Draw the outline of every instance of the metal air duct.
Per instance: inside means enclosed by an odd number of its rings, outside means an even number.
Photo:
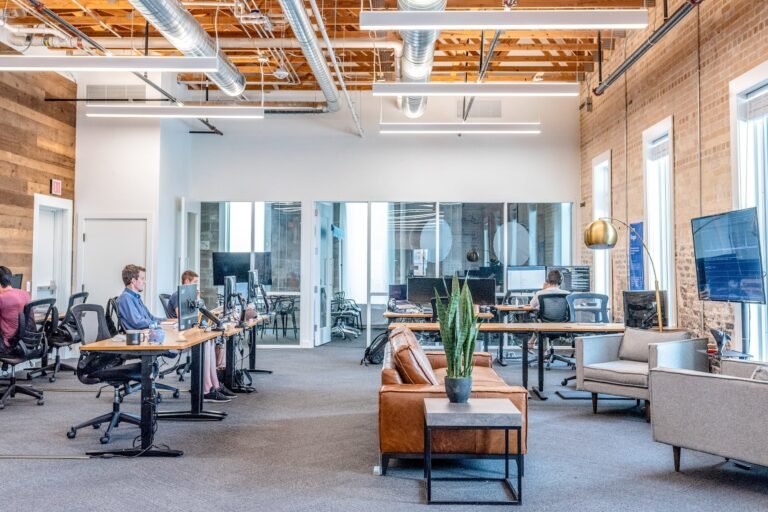
[[[229,96],[240,96],[245,89],[246,79],[224,53],[219,52],[215,42],[182,4],[177,0],[129,0],[141,15],[159,31],[171,44],[185,55],[190,56],[218,57],[219,61],[219,68],[217,72],[206,73],[209,79]]]
[[[302,50],[302,52],[311,68],[320,88],[326,99],[328,110],[333,113],[340,109],[338,92],[326,60],[321,50],[320,45],[305,8],[303,0],[279,0],[281,7],[286,18],[289,22]]]
[[[404,41],[401,69],[402,81],[407,82],[428,82],[431,73],[435,47],[435,43],[439,35],[439,30],[401,30],[400,34]],[[398,9],[404,11],[441,11],[445,9],[447,0],[398,0]],[[423,115],[426,106],[427,98],[422,96],[411,96],[402,98],[402,108],[405,115],[410,118],[417,118]]]

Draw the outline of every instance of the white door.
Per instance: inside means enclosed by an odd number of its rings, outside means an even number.
[[[30,280],[32,299],[55,298],[58,309],[63,312],[66,307],[71,289],[71,273],[72,253],[71,249],[72,217],[72,201],[68,200],[39,194],[35,194],[34,202],[32,275]]]
[[[108,219],[88,218],[83,222],[83,260],[80,266],[81,272],[81,289],[89,293],[88,302],[106,306],[108,299],[119,295],[124,288],[121,276],[122,269],[128,264],[134,264],[146,267],[147,227],[147,219]],[[153,303],[146,295],[143,300],[148,304]]]

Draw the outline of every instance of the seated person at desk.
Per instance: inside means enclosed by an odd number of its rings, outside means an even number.
[[[0,354],[11,354],[12,348],[9,344],[9,339],[13,337],[18,329],[19,318],[19,314],[23,312],[24,307],[30,300],[29,294],[25,291],[13,288],[11,284],[12,272],[6,266],[0,266]]]
[[[546,281],[543,285],[543,289],[535,293],[530,302],[530,306],[535,310],[539,310],[539,301],[538,297],[542,295],[556,294],[557,295],[568,295],[569,292],[560,288],[563,278],[562,273],[556,269],[548,270]]]
[[[159,324],[163,319],[156,317],[151,313],[143,302],[140,293],[144,291],[146,284],[146,276],[144,267],[129,264],[122,270],[122,279],[126,288],[118,298],[117,303],[119,317],[125,329],[138,330],[146,329],[153,325]]]
[[[202,347],[203,365],[202,373],[203,375],[203,400],[209,402],[227,402],[237,396],[220,383],[217,374],[217,360],[214,341],[209,341],[204,343]],[[182,285],[195,284],[199,284],[199,277],[197,273],[191,270],[187,270],[182,274],[181,279]],[[168,303],[170,311],[174,311],[177,319],[179,314],[178,307],[178,290],[171,295]],[[197,298],[200,304],[200,293],[198,288]]]

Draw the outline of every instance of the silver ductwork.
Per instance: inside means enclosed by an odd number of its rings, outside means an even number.
[[[401,73],[403,82],[428,82],[431,73],[436,40],[439,36],[439,30],[403,30],[399,32],[404,41]],[[447,0],[398,0],[398,9],[402,11],[441,11],[445,9]],[[422,96],[402,97],[402,109],[405,115],[410,118],[417,118],[423,115],[426,106],[427,98]]]
[[[302,51],[310,66],[321,90],[325,96],[329,112],[336,112],[340,109],[338,91],[325,58],[321,50],[320,45],[305,8],[303,0],[279,0],[281,7],[286,18],[289,22]]]
[[[177,0],[129,0],[136,10],[166,38],[171,44],[185,55],[194,56],[217,57],[219,61],[219,71],[206,73],[209,79],[229,96],[239,96],[244,92],[246,84],[246,78],[227,57],[224,53],[219,52],[215,42],[182,4]]]

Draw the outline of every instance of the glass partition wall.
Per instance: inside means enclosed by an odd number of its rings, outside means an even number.
[[[264,294],[258,293],[252,299],[257,308],[264,312],[268,309],[273,313],[272,321],[258,332],[257,342],[261,344],[285,344],[292,345],[300,343],[301,222],[301,202],[202,202],[201,207],[200,280],[201,296],[210,309],[219,305],[224,301],[221,274],[236,275],[238,291],[248,296],[247,270],[257,270],[259,283],[264,288]]]

